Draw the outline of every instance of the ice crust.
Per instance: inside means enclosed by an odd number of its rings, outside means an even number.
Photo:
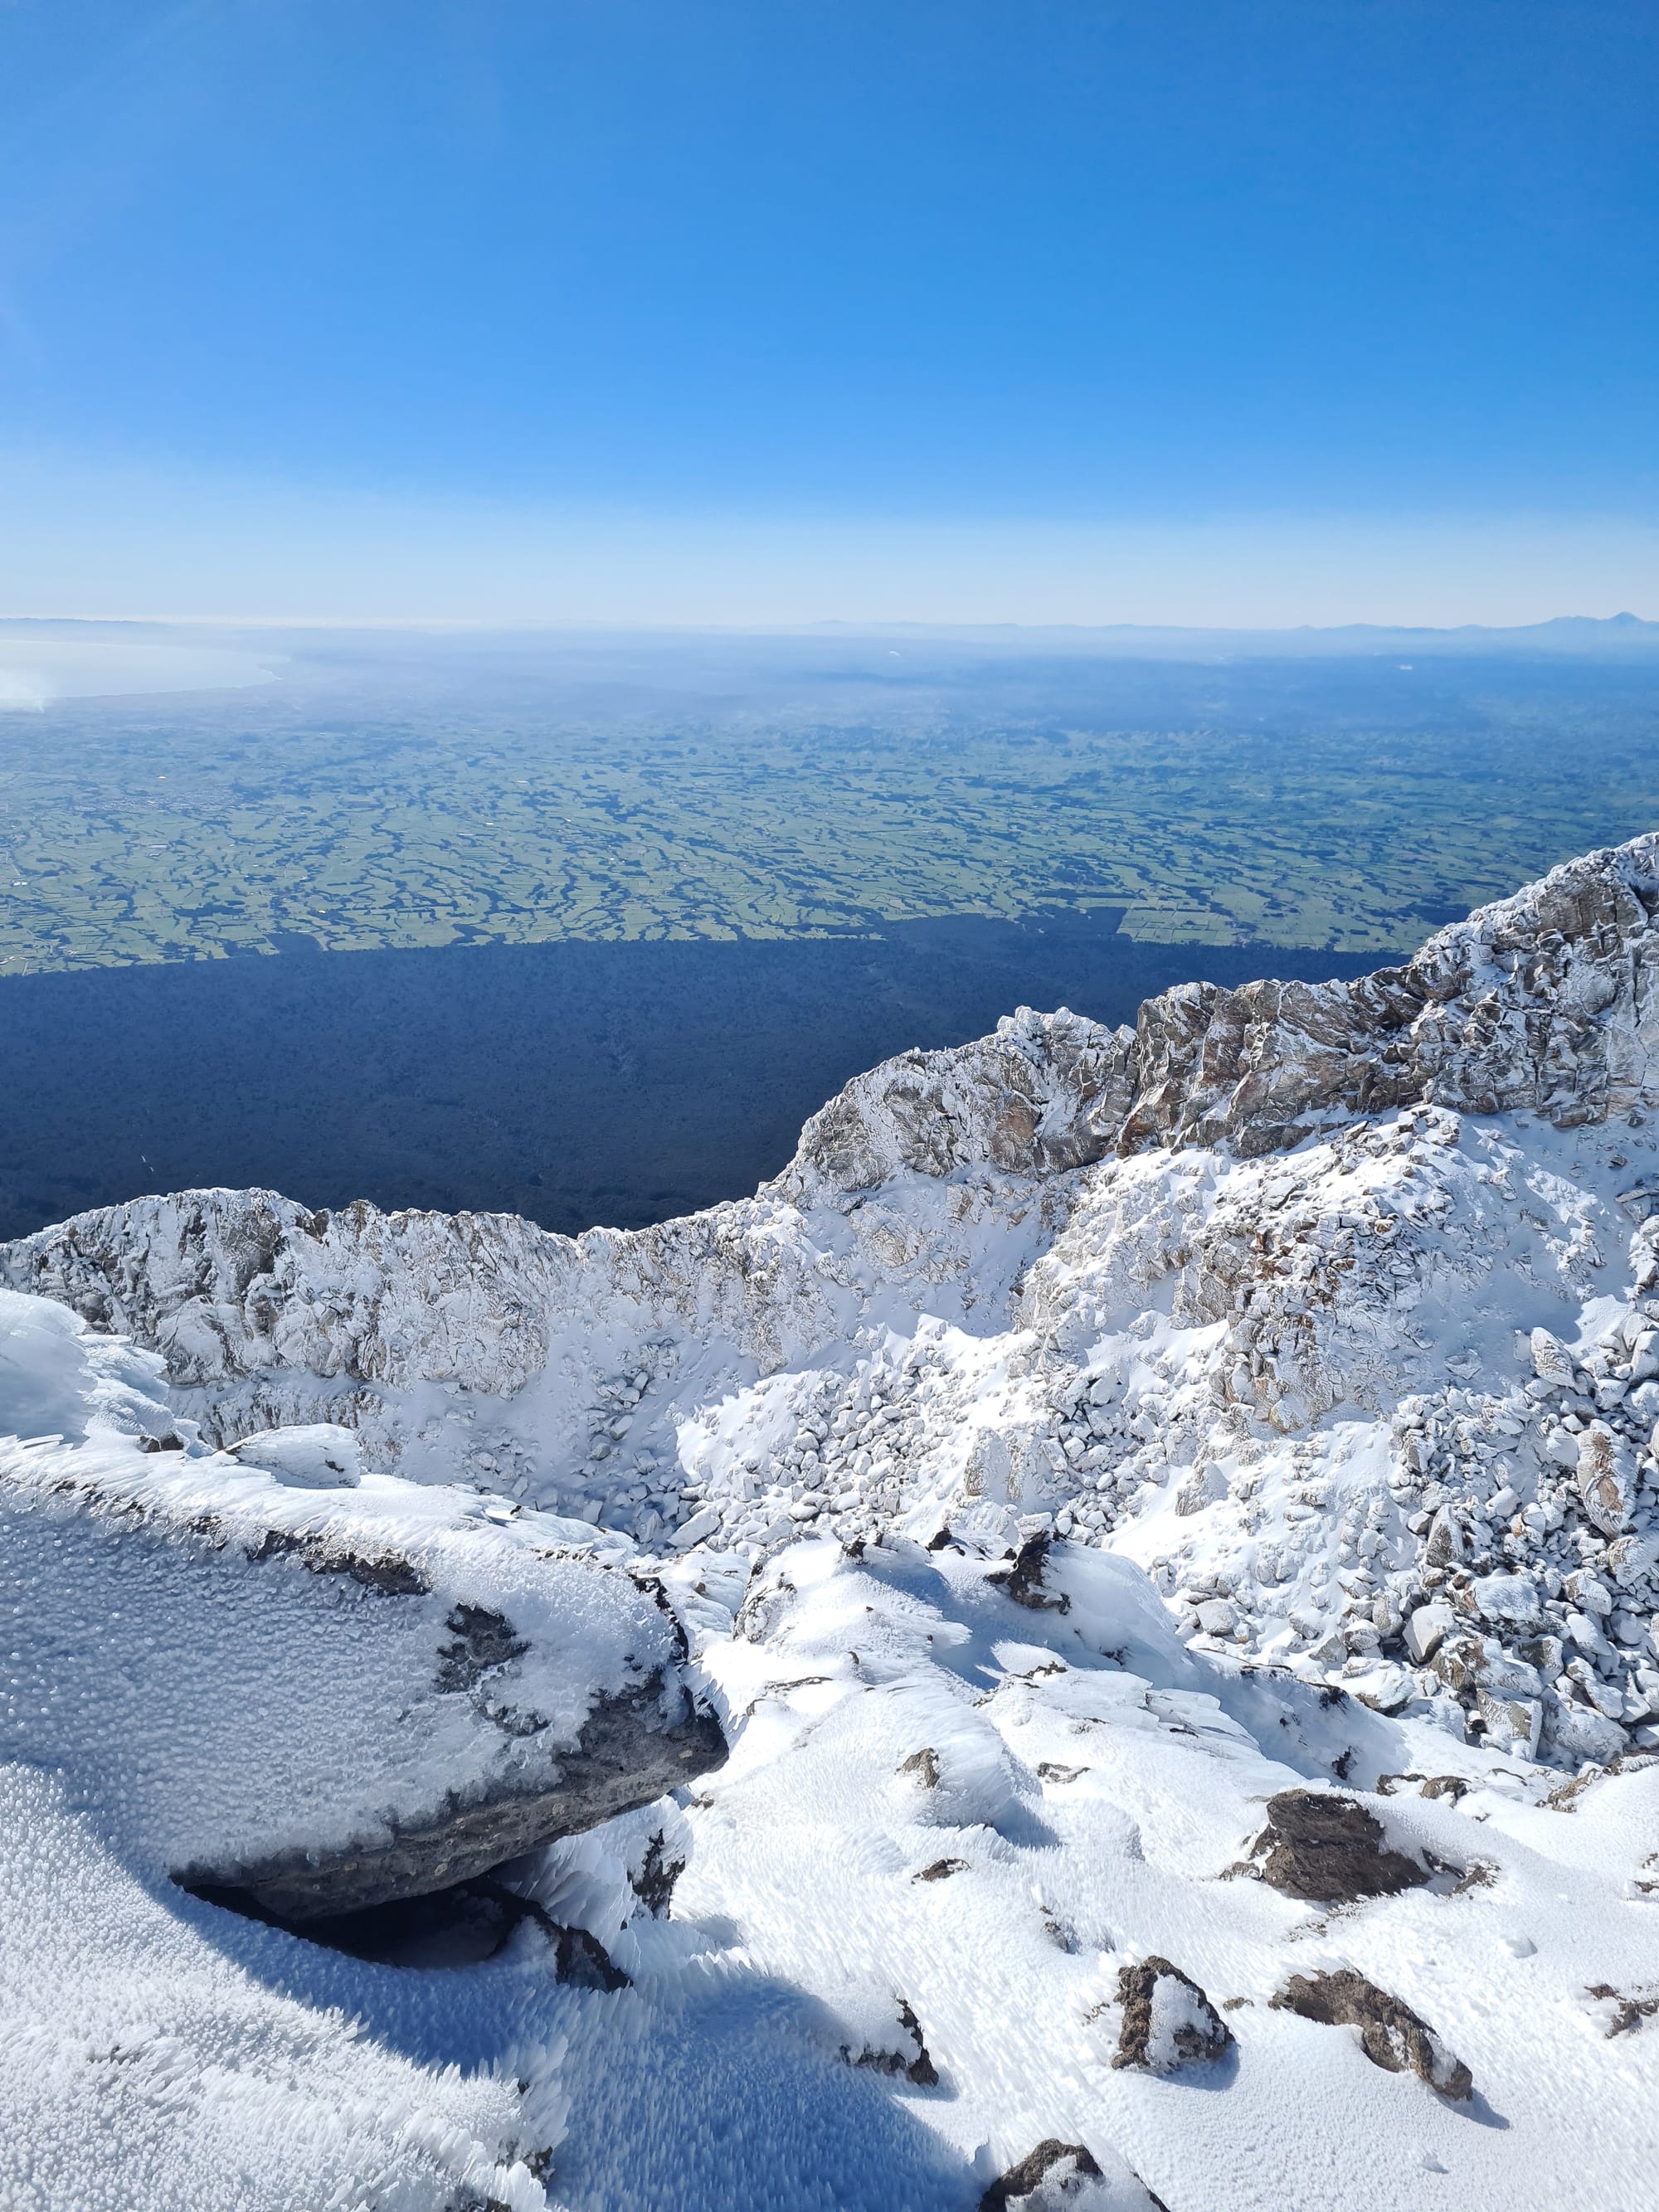
[[[246,2051],[314,2034],[318,2060],[284,2061],[339,2203],[681,2208],[971,2206],[1044,2142],[1087,2146],[1099,2202],[1365,2208],[1634,2204],[1651,2185],[1659,2008],[1659,840],[1577,861],[1364,983],[1170,993],[1127,1031],[1022,1010],[977,1045],[888,1062],[814,1117],[792,1167],[753,1200],[647,1231],[558,1239],[513,1218],[313,1211],[270,1193],[192,1192],[90,1213],[0,1253],[0,1486],[15,1575],[5,1776],[19,1809],[3,1857],[9,2018],[3,2080],[26,2094],[39,2171],[0,2166],[10,2203],[73,2202],[76,2148],[37,2084],[119,2067],[96,1961],[116,1940],[151,1988],[168,2069],[131,2071],[93,2099],[126,2204],[242,2203],[214,2179],[210,2130],[276,2142],[279,2098]],[[343,1761],[380,1802],[422,1778],[475,1785],[486,1754],[459,1725],[386,1732],[373,1717],[409,1672],[393,1656],[365,1703],[339,1693],[363,1589],[246,1555],[270,1528],[415,1559],[434,1583],[410,1622],[463,1601],[536,1626],[545,1655],[533,1702],[562,1731],[684,1635],[734,1750],[720,1773],[545,1853],[514,1875],[561,1923],[595,1933],[634,1984],[610,1993],[559,1985],[534,1929],[467,1970],[372,1969],[180,1899],[165,1875],[204,1832],[301,1842]],[[1328,1908],[1276,1894],[1251,1869],[1268,1799],[1302,1784],[1358,1793],[1395,1848],[1437,1871],[1410,1893]],[[1357,2035],[1272,2006],[1288,1977],[1348,1970],[1414,2011],[1477,2084],[1468,2107],[1370,2063]],[[1153,1955],[1192,1978],[1237,2040],[1202,2069],[1114,2068],[1122,1970]],[[218,1562],[211,1605],[171,1611],[153,1566],[180,1543]],[[173,2182],[135,2149],[175,2095],[202,2117]],[[451,2165],[404,2129],[407,2099],[453,2114]],[[162,1640],[179,1703],[148,1712],[132,1692]],[[667,1915],[650,1910],[646,1853],[679,1867]],[[44,1992],[67,1974],[82,2027],[63,2025]],[[355,2166],[344,2112],[377,2115]]]

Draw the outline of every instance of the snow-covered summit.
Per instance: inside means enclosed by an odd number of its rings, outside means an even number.
[[[634,1989],[550,1987],[527,1936],[458,2002],[464,2034],[410,2026],[417,1981],[323,1980],[405,2050],[505,2069],[575,2117],[550,2166],[513,2156],[529,2140],[483,2085],[462,2165],[514,2205],[1007,2204],[1458,2205],[1632,2201],[1650,2168],[1659,1852],[1659,836],[1584,858],[1433,937],[1411,963],[1354,983],[1186,987],[1144,1005],[1133,1030],[1022,1009],[975,1044],[885,1062],[814,1115],[787,1170],[751,1199],[645,1231],[558,1238],[513,1217],[315,1211],[269,1192],[196,1191],[100,1210],[1,1249],[0,1428],[0,1489],[52,1585],[71,1538],[104,1597],[157,1529],[208,1550],[228,1639],[261,1635],[261,1547],[386,1543],[428,1577],[398,1619],[468,1646],[480,1677],[539,1663],[498,1651],[485,1615],[538,1620],[556,1655],[569,1577],[607,1596],[582,1634],[585,1694],[691,1693],[720,1711],[731,1762],[669,1806],[615,1819],[514,1875],[551,1927],[587,1929]],[[143,1607],[128,1635],[12,1677],[13,1755],[64,1778],[38,1820],[121,1858],[139,1920],[185,1851],[98,1811],[126,1735],[62,1729],[53,1682],[143,1680]],[[526,1757],[513,1715],[556,1716],[557,1661],[537,1694],[493,1697],[507,1724],[453,1747],[461,1790]],[[1269,1895],[1279,1864],[1363,1863],[1391,1873],[1379,1888]],[[339,2202],[446,2202],[428,2157],[386,2122],[399,2190]],[[228,1797],[222,1825],[251,1866],[289,1842]],[[1568,2116],[1595,2105],[1607,2169],[1589,2189]],[[335,1680],[352,1639],[327,1609],[303,1632]],[[754,2101],[769,2067],[809,2117],[793,2135]],[[189,1922],[245,1960],[295,1937]],[[433,1771],[418,1704],[388,1767]]]

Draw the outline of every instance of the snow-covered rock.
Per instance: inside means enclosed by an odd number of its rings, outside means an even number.
[[[1468,2069],[1447,2051],[1430,2027],[1407,2006],[1350,1969],[1309,1977],[1295,1974],[1272,2001],[1273,2006],[1328,2026],[1352,2026],[1359,2030],[1362,2048],[1372,2063],[1392,2073],[1410,2070],[1441,2094],[1462,2101],[1473,2096],[1474,2084]]]
[[[661,1795],[724,1755],[718,1728],[693,1708],[682,1680],[683,1632],[656,1586],[596,1557],[586,1528],[489,1519],[474,1495],[378,1477],[328,1490],[314,1480],[331,1453],[351,1472],[335,1431],[307,1427],[247,1455],[205,1454],[173,1435],[155,1452],[94,1412],[78,1443],[0,1441],[0,1616],[12,1623],[0,1715],[0,1758],[44,1762],[109,1809],[112,1829],[157,1875],[248,1893],[264,1909],[297,1923],[442,1887]],[[60,1391],[79,1348],[91,1392],[102,1386],[102,1346],[62,1311],[53,1316]],[[15,1357],[41,1333],[33,1302],[0,1291],[0,1357]],[[120,1411],[137,1415],[143,1401],[132,1373]]]
[[[1188,2066],[1221,2057],[1233,2046],[1234,2038],[1200,1986],[1170,1961],[1156,1955],[1121,1968],[1117,1990],[1121,2023],[1114,2067],[1133,2066],[1158,2074],[1171,2074]]]

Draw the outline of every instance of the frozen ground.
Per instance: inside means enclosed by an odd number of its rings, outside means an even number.
[[[1562,1776],[1451,1735],[1431,1716],[1385,1717],[1282,1675],[1184,1649],[1150,1583],[1126,1560],[1076,1544],[1050,1551],[1032,1605],[1016,1602],[985,1559],[896,1539],[850,1559],[837,1543],[808,1536],[750,1576],[731,1559],[690,1561],[674,1574],[734,1745],[729,1765],[673,1801],[548,1851],[517,1877],[561,1922],[589,1927],[633,1984],[613,1992],[560,1985],[542,1933],[527,1926],[495,1959],[438,1966],[371,1965],[225,1912],[173,1889],[91,1780],[68,1784],[22,1757],[5,1768],[4,2201],[21,2206],[445,2206],[957,2208],[1046,2139],[1085,2145],[1115,2188],[1081,2201],[1146,2206],[1131,2172],[1171,2209],[1638,2204],[1652,2170],[1659,2045],[1644,2020],[1659,1998],[1659,1765],[1576,1786]],[[1275,1792],[1340,1775],[1382,1821],[1389,1846],[1436,1870],[1420,1887],[1334,1907],[1288,1898],[1243,1872]],[[1407,2003],[1474,2076],[1467,2101],[1371,2063],[1352,2028],[1317,2025],[1272,2005],[1290,1978],[1349,1969]],[[1197,1982],[1236,2039],[1224,2054],[1166,2073],[1114,2066],[1122,2032],[1119,1972],[1152,1954]],[[641,1875],[652,1837],[672,1895]]]
[[[8,2203],[633,2208],[1141,2207],[1188,2212],[1641,2204],[1652,2191],[1659,2063],[1659,1214],[1652,927],[1659,874],[1650,841],[1590,860],[1432,941],[1413,969],[1299,997],[1170,994],[1131,1032],[1022,1013],[981,1046],[878,1069],[816,1119],[789,1173],[742,1206],[572,1243],[504,1217],[313,1213],[266,1193],[198,1192],[86,1216],[4,1253],[0,1421],[0,1474],[15,1572],[7,1719],[3,2050]],[[419,1555],[430,1600],[533,1614],[547,1654],[488,1657],[493,1683],[546,1667],[538,1708],[623,1687],[639,1591],[684,1639],[690,1688],[721,1717],[729,1761],[670,1796],[514,1863],[511,1890],[536,1905],[491,1954],[449,1931],[376,1965],[186,1896],[167,1876],[227,1838],[335,1849],[374,1808],[338,1801],[346,1767],[384,1810],[416,1771],[472,1786],[513,1748],[519,1688],[474,1701],[502,1735],[479,1747],[374,1647],[346,1761],[331,1737],[356,1645],[289,1555],[301,1538]],[[137,1548],[222,1544],[249,1559],[179,1654],[109,1596]],[[177,1724],[181,1685],[200,1671],[276,1685],[241,1742]],[[586,1929],[626,1987],[579,1986],[549,1929]],[[1334,1820],[1352,1830],[1333,1860],[1284,1824]],[[574,1602],[607,1576],[628,1586],[621,1613]]]

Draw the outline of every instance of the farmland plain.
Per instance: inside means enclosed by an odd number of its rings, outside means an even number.
[[[1659,708],[1647,670],[1392,661],[1168,667],[1031,662],[907,672],[812,669],[741,692],[671,666],[655,684],[574,680],[569,670],[450,655],[435,667],[336,671],[303,662],[266,687],[160,700],[81,701],[0,717],[0,975],[279,951],[299,942],[331,951],[562,941],[764,940],[878,933],[886,924],[959,915],[1012,920],[1110,908],[1130,940],[1404,954],[1437,922],[1536,876],[1559,860],[1659,821]]]

